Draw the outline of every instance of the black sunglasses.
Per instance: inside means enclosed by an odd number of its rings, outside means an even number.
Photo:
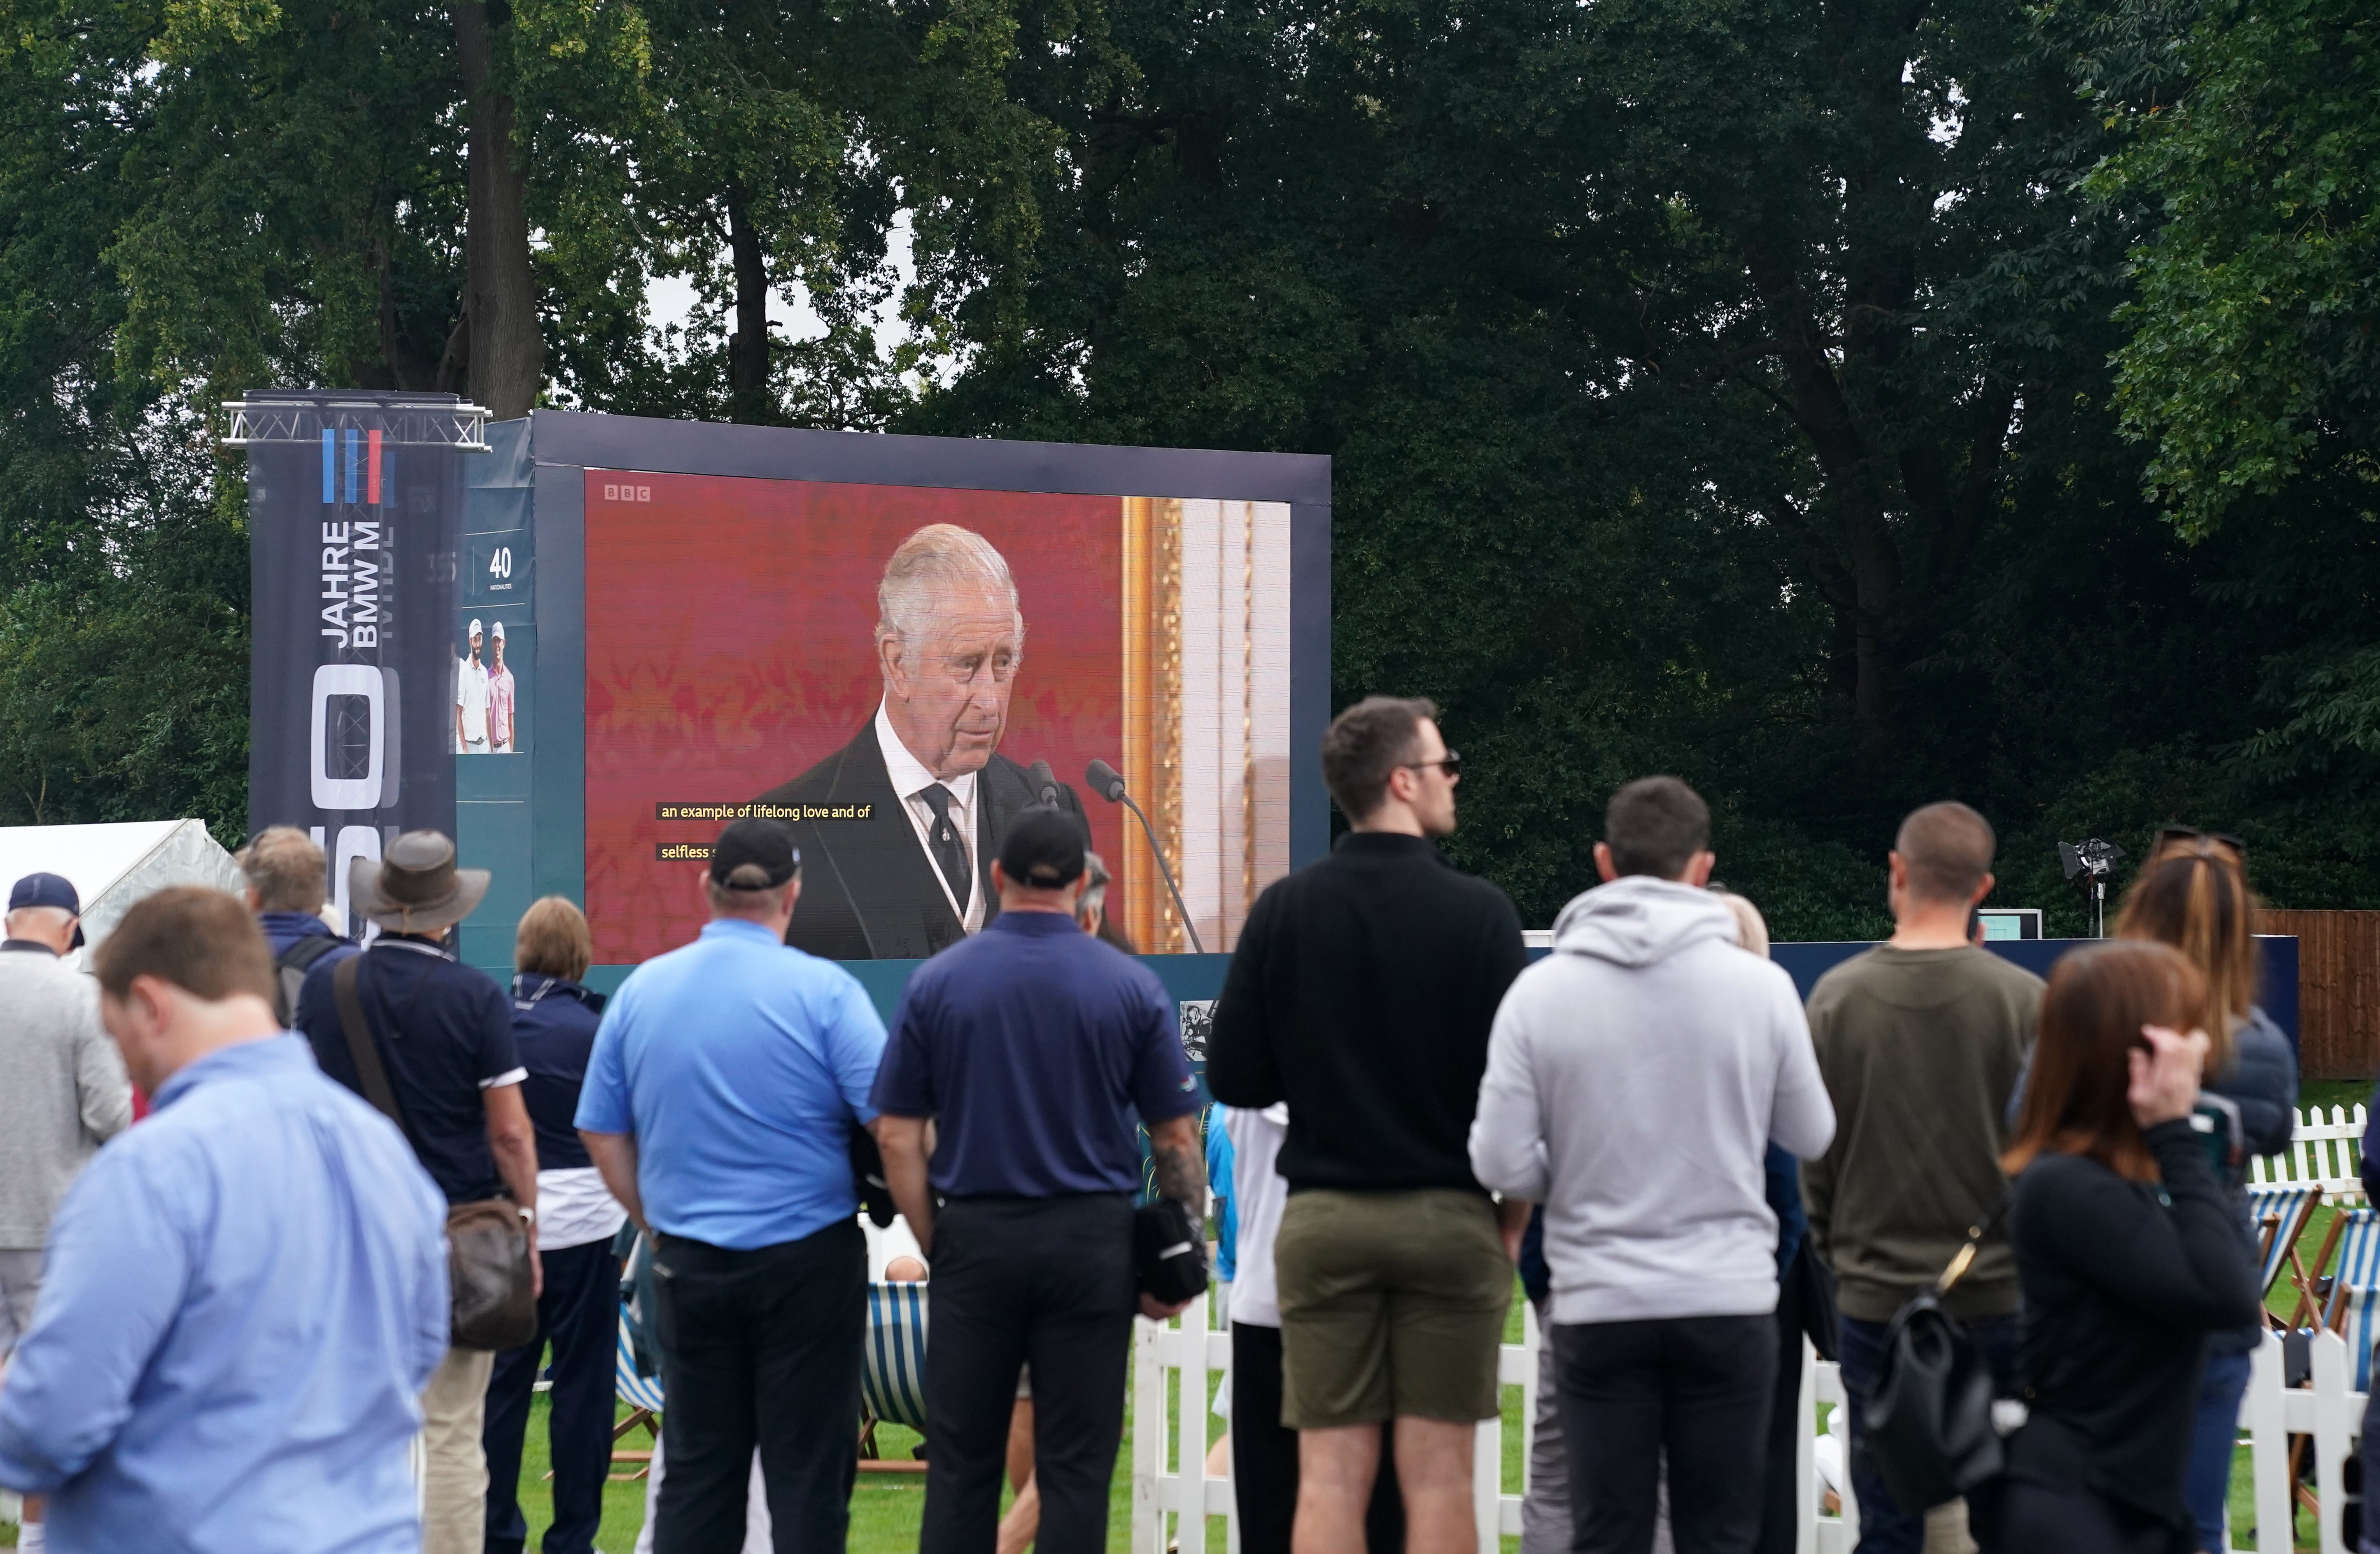
[[[2243,841],[2233,835],[2179,826],[2167,826],[2160,829],[2156,834],[2155,849],[2161,851],[2170,845],[2191,845],[2211,844],[2229,848],[2234,854],[2243,858],[2247,850]]]
[[[1418,770],[1436,767],[1442,769],[1449,779],[1459,778],[1462,759],[1456,751],[1449,750],[1443,758],[1433,761],[1399,763],[1402,769]]]

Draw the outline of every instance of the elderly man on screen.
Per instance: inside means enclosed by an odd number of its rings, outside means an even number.
[[[802,811],[791,817],[808,868],[804,900],[787,941],[814,954],[835,959],[923,958],[978,930],[1000,912],[988,870],[1016,816],[1041,800],[1025,765],[999,753],[1026,635],[1018,595],[1004,557],[979,534],[954,525],[935,523],[912,533],[891,555],[879,587],[874,653],[884,688],[875,717],[849,743],[759,801]],[[1071,788],[1059,783],[1055,803],[1088,838],[1079,800]]]

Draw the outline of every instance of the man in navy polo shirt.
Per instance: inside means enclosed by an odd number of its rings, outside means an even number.
[[[1042,1554],[1099,1554],[1106,1548],[1110,1480],[1120,1439],[1132,1312],[1171,1315],[1135,1293],[1132,1218],[1141,1173],[1135,1114],[1148,1129],[1160,1191],[1203,1220],[1206,1182],[1196,1124],[1199,1099],[1182,1050],[1172,1005],[1154,974],[1078,928],[1073,914],[1085,867],[1084,841],[1071,816],[1031,809],[1012,828],[990,871],[1002,911],[981,932],[929,960],[908,981],[873,1094],[888,1184],[932,1267],[932,1331],[926,1356],[929,1469],[919,1554],[988,1554],[994,1548],[1008,1427],[1020,1369],[1030,1361],[1035,1405],[1034,1465],[1042,1507],[1036,1545]],[[928,1122],[938,1130],[929,1162]]]
[[[767,820],[735,820],[719,836],[702,886],[711,917],[697,941],[642,964],[612,998],[599,1028],[576,1116],[582,1139],[614,1197],[654,1236],[657,1329],[666,1396],[662,1444],[667,1467],[656,1505],[657,1554],[740,1554],[746,1536],[747,1486],[757,1444],[779,1554],[843,1549],[856,1472],[867,1265],[849,1153],[853,1132],[875,1118],[867,1095],[885,1043],[883,1026],[862,987],[846,970],[783,943],[800,893],[799,856],[787,829]]]
[[[459,868],[453,841],[434,831],[399,834],[379,859],[357,858],[350,865],[349,900],[382,933],[360,957],[321,957],[309,970],[298,1002],[297,1022],[324,1074],[361,1095],[362,1087],[337,998],[340,966],[352,964],[360,1009],[417,1158],[452,1206],[509,1196],[533,1228],[538,1202],[538,1166],[533,1130],[520,1087],[526,1076],[512,1033],[510,1006],[502,988],[483,972],[459,964],[452,946],[454,928],[480,904],[492,880],[488,870]],[[481,1554],[488,1476],[482,1439],[486,1394],[494,1357],[489,1351],[451,1348],[423,1392],[424,1435],[423,1554]],[[532,1248],[532,1281],[542,1278]]]

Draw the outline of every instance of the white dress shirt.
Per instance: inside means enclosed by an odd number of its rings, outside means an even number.
[[[975,810],[978,773],[969,772],[945,780],[937,778],[909,752],[893,729],[881,702],[873,726],[893,790],[901,797],[929,869],[944,890],[945,898],[969,935],[980,930],[985,917],[984,893],[979,883],[976,856],[977,832]],[[922,794],[938,782],[953,796],[948,810],[967,858],[967,896],[963,901],[953,892],[929,840],[937,813]]]

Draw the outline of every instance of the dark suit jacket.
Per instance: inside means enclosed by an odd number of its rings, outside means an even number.
[[[786,942],[815,954],[840,960],[923,958],[965,937],[963,923],[952,910],[937,872],[891,783],[871,720],[847,746],[792,781],[759,796],[763,804],[835,808],[865,805],[867,819],[802,819],[792,822],[802,856],[803,887]],[[1026,768],[995,752],[978,774],[974,852],[988,924],[1000,909],[990,881],[990,867],[1016,815],[1038,801]],[[1079,798],[1070,786],[1059,784],[1057,804],[1088,834]]]

